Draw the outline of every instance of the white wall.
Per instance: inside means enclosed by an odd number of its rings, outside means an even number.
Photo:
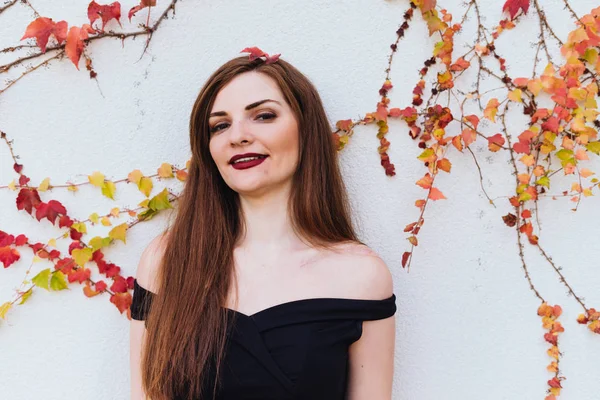
[[[188,157],[188,120],[191,106],[203,82],[213,70],[247,46],[258,46],[270,53],[278,53],[309,76],[318,87],[332,123],[373,111],[383,82],[389,47],[408,4],[407,0],[287,1],[188,1],[178,2],[176,17],[163,22],[153,38],[147,54],[138,62],[146,39],[96,41],[88,48],[99,80],[90,80],[82,61],[79,73],[67,59],[31,74],[0,96],[0,129],[8,133],[33,185],[49,176],[54,184],[85,181],[87,175],[99,169],[110,179],[121,179],[136,167],[151,175],[163,161],[183,166]],[[389,153],[398,175],[386,178],[379,164],[375,126],[358,128],[342,156],[342,166],[358,216],[363,239],[383,257],[394,274],[398,308],[394,400],[464,399],[543,399],[551,374],[544,369],[550,361],[537,308],[540,303],[529,288],[519,260],[514,230],[506,227],[500,216],[513,211],[507,201],[499,200],[495,209],[482,194],[473,161],[468,153],[451,152],[452,174],[439,176],[435,183],[449,199],[429,205],[409,274],[400,265],[401,254],[410,248],[402,229],[419,215],[413,204],[425,192],[413,183],[426,172],[416,157],[421,151],[408,136],[405,123],[393,122],[388,138],[392,144]],[[87,299],[76,284],[70,290],[50,293],[38,289],[24,306],[14,307],[0,324],[0,398],[13,400],[38,399],[129,399],[128,320],[103,296]],[[568,199],[540,200],[541,241],[588,307],[600,308],[596,211],[596,198],[586,198],[575,214]],[[560,367],[566,379],[561,400],[598,400],[600,338],[574,321],[582,311],[538,252],[527,244],[526,257],[534,284],[550,302],[563,306]],[[423,61],[430,56],[434,41],[417,12],[393,64],[391,97],[393,106],[408,106]],[[119,185],[115,202],[100,195],[97,188],[85,186],[76,195],[61,188],[41,195],[62,201],[72,215],[84,219],[93,212],[106,213],[114,206],[134,207],[143,197],[132,185]],[[539,31],[533,8],[519,26],[497,42],[498,51],[505,56],[511,77],[530,75],[533,56],[531,45]],[[0,229],[44,242],[59,232],[46,221],[39,223],[15,207],[16,191],[0,190]],[[142,249],[162,228],[166,218],[160,217],[132,228],[126,245],[116,243],[105,256],[122,267],[124,276],[134,275]],[[475,146],[490,197],[512,195],[514,179],[505,154],[491,154],[480,138]],[[30,10],[19,3],[0,16],[0,48],[16,45],[32,17]],[[41,15],[75,24],[86,23],[87,1],[33,1]],[[0,304],[11,299],[32,258],[25,250],[21,262],[0,271]],[[541,1],[557,34],[564,39],[575,24],[563,9],[563,0]],[[480,1],[485,25],[491,28],[501,17],[502,1]],[[0,143],[0,186],[15,178],[7,147]],[[144,10],[129,24],[125,12],[136,3],[122,0],[124,30],[132,30],[146,18]],[[456,40],[457,54],[474,38],[472,18]],[[580,16],[599,4],[594,0],[570,0]],[[458,19],[464,9],[457,1],[440,2]],[[572,179],[564,179],[552,192],[568,189]],[[50,265],[36,262],[29,277]],[[509,127],[515,137],[525,126],[516,123]],[[14,57],[0,54],[0,65]],[[162,9],[169,2],[160,0],[156,9]],[[106,29],[121,29],[112,21]],[[469,88],[468,75],[461,87]],[[589,168],[598,165],[595,155]]]

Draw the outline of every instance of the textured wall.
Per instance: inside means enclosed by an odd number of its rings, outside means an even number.
[[[270,53],[278,53],[308,75],[320,91],[333,126],[338,119],[355,118],[374,109],[385,74],[389,47],[408,4],[407,0],[285,1],[184,1],[178,4],[175,18],[164,21],[154,36],[147,54],[138,61],[146,39],[95,41],[89,48],[99,80],[90,80],[82,61],[79,73],[67,59],[30,74],[0,97],[0,129],[8,133],[33,185],[50,176],[52,184],[86,180],[86,176],[99,169],[110,179],[121,179],[136,167],[151,175],[163,161],[183,165],[188,157],[188,117],[199,88],[215,68],[247,46],[258,46]],[[544,368],[550,362],[540,318],[535,314],[539,303],[528,286],[519,259],[514,230],[506,227],[500,216],[513,211],[507,201],[499,200],[495,209],[483,195],[471,155],[451,151],[452,173],[440,176],[435,185],[449,198],[429,205],[409,274],[399,265],[402,253],[410,248],[402,229],[419,215],[413,204],[425,192],[413,183],[426,172],[416,157],[421,151],[408,136],[405,123],[393,121],[388,138],[392,144],[389,153],[398,175],[387,178],[379,164],[375,126],[359,127],[340,158],[363,239],[382,256],[394,274],[398,305],[394,400],[458,399],[513,400],[543,399],[550,373]],[[14,307],[0,327],[0,399],[129,399],[128,321],[103,295],[87,299],[76,284],[68,291],[49,293],[38,289],[23,307]],[[541,240],[579,295],[592,307],[600,307],[597,230],[593,212],[598,200],[587,197],[575,214],[567,198],[540,200]],[[600,378],[600,338],[574,322],[581,309],[537,251],[526,244],[526,256],[534,283],[550,302],[563,306],[565,331],[560,337],[565,400],[599,400],[597,383]],[[404,40],[400,42],[392,72],[392,105],[408,106],[423,61],[430,56],[434,41],[417,13]],[[91,212],[106,213],[114,206],[135,206],[143,197],[131,184],[118,190],[116,203],[100,195],[97,188],[86,186],[75,194],[59,188],[47,195],[62,201],[72,215],[85,219]],[[533,57],[531,44],[538,33],[537,19],[531,13],[496,45],[505,56],[511,76],[530,76]],[[16,191],[0,190],[0,228],[43,242],[59,232],[46,221],[40,223],[15,207]],[[124,276],[134,275],[142,249],[162,228],[166,218],[160,217],[135,227],[126,244],[116,243],[105,256],[122,267]],[[474,145],[491,198],[513,194],[514,180],[505,154],[489,154],[485,142]],[[30,9],[17,4],[0,16],[0,48],[16,45],[32,18]],[[56,2],[31,0],[41,15],[79,25],[86,22],[87,1]],[[29,266],[30,254],[24,254],[22,261],[0,272],[0,303],[9,300]],[[559,0],[541,2],[558,35],[564,39],[574,26]],[[485,25],[491,28],[501,17],[501,1],[480,1]],[[0,186],[15,178],[7,147],[0,144]],[[122,0],[124,30],[131,30],[146,18],[144,10],[129,24],[125,13],[135,2]],[[473,19],[456,39],[457,55],[473,38]],[[598,4],[596,0],[571,1],[580,16]],[[458,18],[464,10],[457,1],[439,1]],[[32,267],[32,274],[50,265],[40,262]],[[571,178],[553,191],[569,189]],[[523,128],[522,124],[508,127],[517,135]],[[157,8],[162,10],[168,1],[159,0]],[[106,29],[120,29],[113,20]],[[9,58],[0,55],[0,65]]]

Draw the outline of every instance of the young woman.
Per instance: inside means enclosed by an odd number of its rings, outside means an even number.
[[[130,347],[132,399],[173,400],[222,399],[301,400],[390,400],[392,389],[396,307],[391,274],[382,259],[357,238],[329,124],[320,97],[309,79],[282,58],[273,63],[242,56],[225,63],[208,79],[194,103],[190,121],[191,163],[173,223],[147,246],[138,265],[131,308]]]

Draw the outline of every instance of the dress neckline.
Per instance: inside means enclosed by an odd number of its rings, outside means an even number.
[[[391,303],[395,304],[396,297],[394,293],[390,297],[383,299],[364,299],[348,298],[326,297],[319,297],[299,299],[276,304],[250,314],[245,313],[225,306],[220,307],[232,315],[237,315],[246,319],[253,319],[264,318],[264,315],[272,312],[281,313],[286,309],[294,306],[301,307],[307,307],[321,303],[326,303],[340,305],[351,305],[364,306]],[[135,278],[134,280],[134,288],[139,289],[153,296],[155,293],[150,291],[139,284]]]
[[[224,309],[229,312],[246,318],[253,319],[266,314],[269,312],[280,311],[283,309],[298,305],[307,305],[310,303],[317,303],[328,302],[360,304],[364,305],[371,304],[391,302],[395,302],[395,294],[393,294],[389,297],[384,299],[364,299],[346,298],[322,297],[299,299],[276,304],[250,314],[245,313],[228,307],[223,306]]]

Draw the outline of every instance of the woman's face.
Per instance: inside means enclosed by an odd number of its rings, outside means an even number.
[[[298,126],[295,116],[286,102],[276,82],[266,75],[251,71],[237,76],[219,91],[216,97],[210,113],[209,124],[210,138],[209,147],[211,155],[227,185],[238,193],[253,196],[261,195],[273,188],[280,187],[290,182],[298,162],[299,139]],[[244,169],[244,163],[232,164],[230,159],[238,154],[255,153],[266,156],[260,164]]]

